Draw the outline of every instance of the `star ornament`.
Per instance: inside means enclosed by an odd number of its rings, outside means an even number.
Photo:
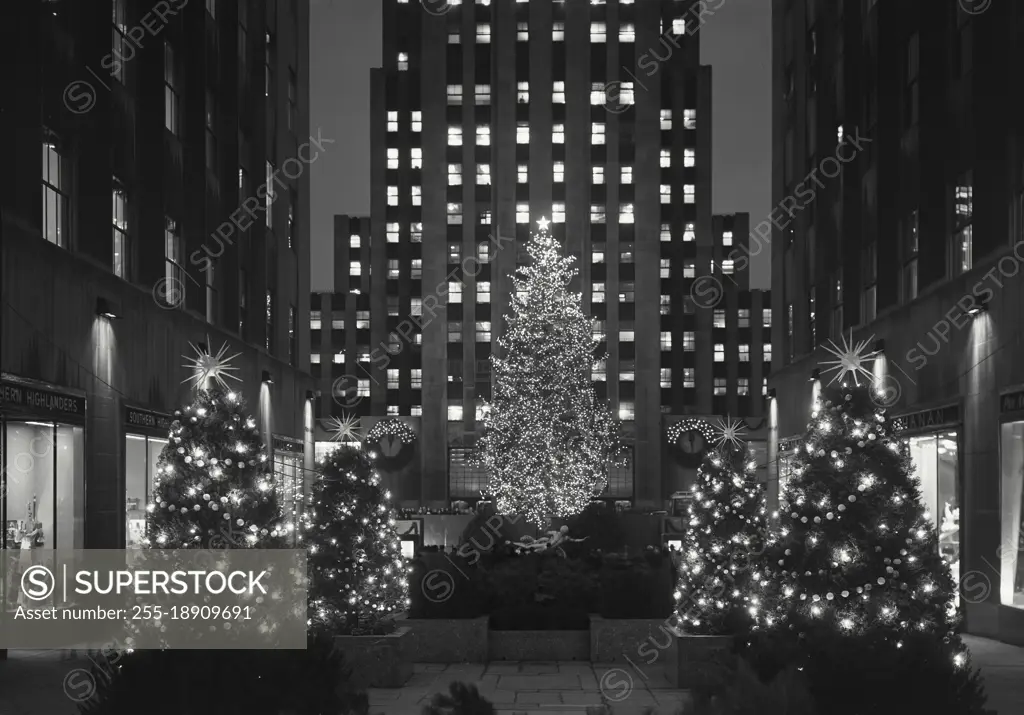
[[[332,441],[338,441],[344,443],[361,443],[363,439],[363,435],[360,429],[360,419],[351,415],[347,415],[342,419],[335,417],[330,418],[327,422],[328,429],[333,433],[331,437]]]
[[[716,445],[723,446],[727,444],[735,448],[743,448],[743,442],[742,441],[746,434],[746,428],[744,424],[741,420],[733,420],[728,417],[725,419],[719,418],[715,425]]]
[[[228,356],[228,346],[225,342],[215,355],[204,346],[199,346],[190,342],[190,346],[197,355],[193,357],[185,357],[187,362],[182,366],[192,370],[192,374],[181,382],[193,382],[193,389],[207,389],[214,383],[225,389],[229,388],[225,378],[229,378],[240,382],[240,378],[230,373],[235,372],[239,369],[230,365],[230,361],[239,356],[240,353]],[[207,344],[211,343],[208,336]]]
[[[550,226],[550,221],[545,218],[547,217],[543,217],[538,221],[538,225],[541,230],[544,231],[548,230],[549,224]]]
[[[837,359],[825,361],[821,365],[832,365],[824,371],[838,370],[837,374],[830,380],[829,385],[837,381],[843,384],[847,375],[852,375],[855,384],[859,386],[858,374],[863,376],[870,385],[874,380],[874,375],[868,363],[880,353],[876,350],[868,350],[868,346],[874,339],[874,334],[866,340],[862,340],[854,344],[851,329],[849,340],[844,334],[841,347],[831,340],[823,347]]]

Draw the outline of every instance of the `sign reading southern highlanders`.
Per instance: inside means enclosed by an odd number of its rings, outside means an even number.
[[[125,407],[125,423],[126,427],[143,428],[150,430],[164,432],[169,432],[171,423],[171,416],[163,413],[131,407]]]
[[[0,385],[0,405],[7,409],[13,409],[18,411],[48,413],[59,415],[74,415],[84,419],[86,402],[83,397],[59,393],[45,389],[20,384],[4,380]]]
[[[1011,413],[1024,412],[1024,390],[1018,390],[1018,391],[1002,395],[1000,399],[1000,412],[1004,414]]]
[[[960,423],[960,410],[958,405],[950,406],[917,412],[899,416],[898,418],[902,424],[902,430],[906,432],[924,430],[931,428]]]

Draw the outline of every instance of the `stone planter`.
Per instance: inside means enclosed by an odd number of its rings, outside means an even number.
[[[411,631],[405,638],[405,651],[411,662],[434,663],[475,663],[486,662],[488,655],[488,616],[463,619],[409,619],[404,615],[399,617],[398,623]]]
[[[667,624],[667,619],[608,619],[596,614],[590,614],[590,661],[596,663],[654,662],[648,659],[652,653],[658,653],[673,646],[676,637]]]
[[[590,653],[589,632],[585,630],[502,631],[490,630],[488,636],[488,661],[588,661]]]
[[[674,646],[666,649],[667,665],[666,674],[671,684],[677,688],[702,690],[722,684],[733,666],[733,636],[722,636],[682,635],[676,637]]]
[[[411,678],[413,669],[411,660],[407,653],[407,643],[410,631],[409,627],[400,627],[393,633],[382,636],[334,636],[334,647],[343,654],[345,667],[351,670],[349,682],[352,689],[364,689],[368,687],[389,688],[397,688],[402,686]]]

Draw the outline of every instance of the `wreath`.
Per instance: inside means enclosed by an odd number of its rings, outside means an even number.
[[[377,456],[375,461],[381,470],[391,472],[400,470],[410,462],[414,452],[414,444],[417,439],[417,433],[403,421],[396,419],[386,419],[378,422],[369,430],[364,441],[366,449],[374,452]]]
[[[704,419],[686,418],[671,425],[666,433],[666,440],[675,459],[682,467],[695,467],[699,466],[707,449],[712,446],[717,438],[715,431]],[[688,452],[683,449],[680,439],[683,435],[694,431],[699,433],[705,442],[699,450]]]

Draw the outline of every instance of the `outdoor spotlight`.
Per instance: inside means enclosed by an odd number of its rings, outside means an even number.
[[[968,315],[975,316],[988,310],[988,298],[978,297],[975,301],[971,308],[967,311]]]
[[[263,370],[262,373],[262,382],[268,384],[273,384],[274,381],[269,370]]]
[[[875,352],[884,352],[885,348],[885,340],[880,338],[875,341],[873,348]]]
[[[813,382],[820,378],[820,369],[816,368],[811,371],[810,381]]]
[[[118,319],[120,318],[119,312],[115,307],[111,301],[104,297],[98,297],[96,305],[96,314],[111,320]]]
[[[770,388],[767,393],[767,397],[770,399],[776,399],[777,395],[777,393],[776,388]]]
[[[316,395],[314,391],[312,390],[306,390],[305,395],[307,400],[311,400],[315,399]]]

